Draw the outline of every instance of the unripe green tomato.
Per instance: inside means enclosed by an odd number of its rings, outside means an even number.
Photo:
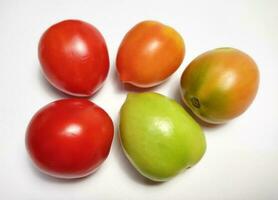
[[[119,127],[120,131],[120,140],[125,154],[133,166],[144,176],[154,181],[165,181],[176,175],[185,169],[190,167],[197,163],[202,157],[204,155],[206,148],[206,141],[202,129],[186,111],[175,101],[157,93],[147,92],[149,93],[128,94],[127,98],[120,111],[120,123]]]

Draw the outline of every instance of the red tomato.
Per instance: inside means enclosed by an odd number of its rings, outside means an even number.
[[[26,136],[26,146],[31,158],[37,167],[43,172],[52,176],[63,178],[77,178],[86,176],[92,173],[108,156],[113,138],[114,130],[112,121],[108,114],[102,109],[88,100],[84,99],[65,99],[56,101],[47,105],[38,111],[33,117],[27,129]]]
[[[85,22],[77,20],[67,20],[55,24],[46,30],[46,31],[42,36],[39,43],[38,54],[41,65],[46,78],[56,88],[68,94],[76,96],[90,96],[99,89],[106,78],[109,70],[109,57],[105,41],[100,32],[93,26]]]
[[[127,33],[122,41],[117,54],[116,64],[119,75],[122,82],[145,88],[154,86],[159,84],[168,78],[172,74],[175,72],[182,62],[185,54],[185,45],[183,39],[179,33],[169,26],[163,24],[155,21],[144,21],[134,26],[128,33]]]

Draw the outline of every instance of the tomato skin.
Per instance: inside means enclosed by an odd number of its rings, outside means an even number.
[[[252,58],[242,51],[232,48],[219,48],[204,53],[193,60],[184,71],[181,78],[181,89],[182,97],[186,105],[201,119],[206,122],[217,124],[226,122],[240,115],[249,107],[256,95],[259,83],[259,72],[256,64]]]
[[[60,178],[78,178],[86,176],[95,171],[107,157],[109,153],[114,133],[113,122],[107,113],[102,109],[93,103],[85,99],[63,99],[51,103],[42,108],[35,114],[30,122],[26,132],[26,147],[31,158],[35,165],[43,172],[49,175]]]
[[[47,29],[40,39],[38,50],[38,54],[42,69],[47,80],[55,87],[65,93],[76,96],[90,96],[98,90],[102,85],[107,76],[109,69],[109,56],[105,41],[100,32],[93,26],[85,22],[78,20],[66,20],[53,25]]]
[[[127,34],[126,34],[119,47],[116,60],[116,65],[119,76],[122,82],[145,88],[154,86],[160,84],[176,71],[182,62],[185,54],[185,46],[181,35],[172,28],[156,21],[144,21],[134,26]]]

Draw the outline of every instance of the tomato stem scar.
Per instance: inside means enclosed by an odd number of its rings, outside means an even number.
[[[190,97],[192,98],[190,99],[193,106],[197,108],[201,108],[199,107],[201,106],[199,101],[198,98],[194,97]]]

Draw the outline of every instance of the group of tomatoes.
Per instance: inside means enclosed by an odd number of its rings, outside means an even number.
[[[114,128],[112,120],[103,109],[85,98],[69,98],[53,102],[40,109],[32,118],[26,132],[26,144],[28,152],[35,165],[43,172],[55,177],[66,178],[77,178],[86,176],[95,171],[108,156],[114,135]],[[201,119],[210,123],[223,123],[239,115],[245,111],[256,95],[259,81],[259,73],[255,62],[246,54],[236,49],[230,48],[219,48],[205,53],[193,60],[185,70],[181,78],[181,94],[186,105]],[[104,39],[100,32],[91,24],[78,20],[66,20],[53,25],[45,31],[40,40],[38,50],[39,59],[44,74],[49,83],[59,90],[67,94],[78,97],[89,97],[102,87],[109,70],[109,57],[107,47]],[[171,27],[155,21],[143,21],[134,26],[124,37],[119,47],[116,59],[116,66],[120,81],[125,84],[131,84],[137,87],[152,87],[161,83],[174,73],[181,64],[185,55],[185,46],[182,36]]]

